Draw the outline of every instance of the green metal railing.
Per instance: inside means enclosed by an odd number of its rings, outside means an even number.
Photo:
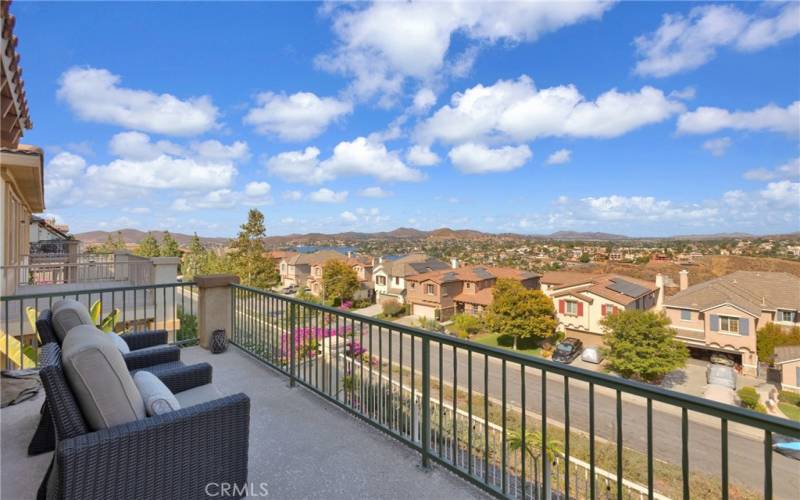
[[[197,337],[196,305],[196,285],[192,282],[182,283],[176,283],[98,288],[5,296],[0,297],[0,362],[6,369],[17,368],[35,368],[40,340],[29,318],[29,310],[33,309],[35,318],[44,308],[51,308],[56,301],[68,298],[80,301],[88,308],[99,300],[101,304],[101,319],[118,309],[114,329],[118,332],[132,332],[145,330],[164,329],[168,331],[170,342],[184,344],[195,342]]]
[[[774,484],[781,488],[777,497],[792,496],[800,489],[800,463],[773,451],[774,440],[800,439],[800,424],[786,420],[668,390],[403,325],[356,314],[249,287],[232,284],[232,343],[287,376],[291,387],[298,383],[421,453],[423,467],[434,461],[495,495],[519,498],[646,498],[689,497],[691,493],[728,498],[730,491],[739,495],[772,498]],[[730,453],[749,456],[749,464],[733,463],[737,474],[730,474]],[[760,471],[760,485],[751,477]]]

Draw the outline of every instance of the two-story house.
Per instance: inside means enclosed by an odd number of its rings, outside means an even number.
[[[376,297],[376,302],[380,303],[387,300],[395,300],[401,303],[405,303],[406,295],[406,279],[411,276],[437,270],[449,269],[450,265],[444,262],[421,253],[414,253],[395,259],[381,258],[373,270],[372,279]]]
[[[671,321],[677,337],[688,345],[698,354],[713,352],[724,352],[741,364],[744,374],[757,374],[758,357],[756,347],[756,331],[764,325],[771,322],[788,326],[800,325],[800,278],[783,272],[768,272],[740,271],[688,287],[688,275],[684,270],[681,277],[681,291],[664,301],[664,311]]]
[[[363,256],[346,256],[341,255],[342,259],[335,256],[324,261],[316,262],[310,266],[310,274],[306,281],[306,286],[311,293],[316,296],[324,296],[323,275],[323,271],[324,265],[332,260],[344,260],[355,272],[359,282],[359,289],[354,296],[355,299],[367,299],[371,298],[373,291],[372,272],[373,266],[371,257]]]
[[[634,309],[646,310],[656,306],[660,289],[653,283],[626,276],[610,274],[596,274],[562,271],[544,273],[541,279],[541,287],[543,292],[553,299],[559,324],[558,329],[570,337],[580,338],[587,346],[601,345],[604,332],[600,321],[605,317],[620,311]]]
[[[446,321],[455,314],[460,313],[479,315],[492,303],[494,290],[497,279],[503,278],[519,280],[527,289],[538,289],[540,275],[511,268],[474,265],[476,266],[457,267],[418,274],[407,278],[407,300],[411,305],[413,315]]]
[[[311,266],[317,264],[323,264],[331,259],[344,260],[348,257],[340,252],[332,250],[323,250],[311,253],[296,253],[287,256],[282,259],[279,265],[282,286],[290,286],[307,287],[309,278],[312,274],[311,270]]]

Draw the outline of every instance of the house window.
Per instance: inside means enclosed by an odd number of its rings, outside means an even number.
[[[427,284],[426,287],[426,294],[430,295],[434,295],[435,293],[435,285],[431,284]]]
[[[578,303],[575,301],[566,301],[566,314],[576,316],[578,315]]]
[[[613,315],[616,311],[616,307],[612,305],[605,305],[603,308],[603,315],[607,317]]]
[[[739,318],[724,316],[719,316],[720,326],[720,330],[724,332],[731,333],[739,334]]]
[[[797,313],[793,311],[789,311],[779,310],[778,313],[778,322],[788,322],[792,323],[796,321],[796,315]]]
[[[395,285],[399,285],[400,283],[400,277],[394,277],[394,283]]]
[[[384,276],[376,276],[376,283],[379,285],[386,285],[386,277]]]
[[[468,282],[466,283],[465,284],[465,288],[468,289],[472,289],[472,283]]]
[[[681,311],[681,320],[686,321],[692,320],[691,319],[691,311],[689,310],[684,310],[686,309],[682,310]]]

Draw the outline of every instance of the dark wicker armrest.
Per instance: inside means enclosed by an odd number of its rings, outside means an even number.
[[[157,373],[157,377],[174,393],[181,392],[192,388],[212,383],[212,366],[206,362],[192,365],[185,366],[163,371]]]
[[[131,350],[134,350],[166,344],[168,343],[168,334],[167,330],[153,330],[151,331],[147,331],[122,334],[121,337],[128,345]]]
[[[133,370],[145,368],[159,364],[177,361],[180,361],[180,348],[173,345],[163,345],[144,350],[133,351],[123,355],[127,366],[129,370]]]
[[[205,489],[210,484],[228,483],[238,486],[245,494],[247,479],[250,399],[245,395],[240,393],[165,414],[64,440],[57,446],[54,471],[58,471],[59,493],[65,498],[97,499],[120,498],[149,498],[190,499],[205,498],[219,492]]]

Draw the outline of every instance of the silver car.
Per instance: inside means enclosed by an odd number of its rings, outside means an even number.
[[[598,364],[603,361],[603,356],[598,347],[591,346],[584,349],[581,355],[581,360],[587,362]]]
[[[707,383],[727,387],[733,390],[736,390],[736,381],[737,379],[735,370],[731,367],[715,364],[709,364],[706,371]]]

